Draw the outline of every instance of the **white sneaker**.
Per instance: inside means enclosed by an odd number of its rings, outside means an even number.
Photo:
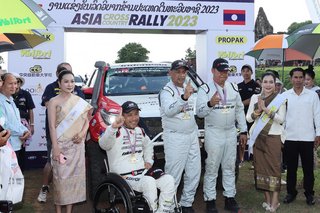
[[[281,179],[281,185],[286,185],[287,183],[285,180]]]
[[[47,200],[47,194],[49,191],[49,186],[42,186],[42,187],[39,193],[37,200],[40,202],[46,202]]]

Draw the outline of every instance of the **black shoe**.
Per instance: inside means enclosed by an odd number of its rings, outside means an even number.
[[[294,194],[287,194],[283,201],[283,203],[288,204],[292,202],[296,199],[296,195],[298,194],[292,195]]]
[[[225,205],[224,209],[230,211],[234,212],[238,212],[240,209],[240,208],[237,203],[235,199],[232,197],[230,198],[225,198]]]
[[[191,207],[186,207],[182,206],[181,209],[182,209],[182,213],[195,213],[194,209]]]
[[[313,195],[312,194],[308,194],[304,193],[306,197],[306,203],[310,206],[315,204],[315,200]]]
[[[210,200],[212,201],[206,201],[206,212],[209,213],[218,213],[218,211],[216,207],[215,200]]]

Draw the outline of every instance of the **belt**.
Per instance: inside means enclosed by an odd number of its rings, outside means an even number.
[[[126,173],[119,174],[122,176],[129,175],[136,176],[142,174],[145,169],[140,169],[138,170],[134,170],[130,172]]]

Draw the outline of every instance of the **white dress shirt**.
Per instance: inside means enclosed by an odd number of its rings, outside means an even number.
[[[314,92],[305,88],[304,88],[300,95],[296,94],[292,88],[284,93],[287,99],[287,111],[285,124],[286,140],[301,141],[314,141],[315,136],[320,136],[320,102],[317,94]]]

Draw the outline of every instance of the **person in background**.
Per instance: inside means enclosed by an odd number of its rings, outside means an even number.
[[[16,92],[17,86],[17,80],[15,76],[11,73],[5,73],[0,77],[3,83],[0,90],[0,106],[3,110],[3,116],[5,120],[3,127],[5,130],[9,130],[11,133],[11,137],[8,139],[11,145],[17,156],[19,165],[19,167],[23,160],[20,156],[21,149],[21,145],[29,138],[31,134],[25,126],[21,122],[19,111],[14,102],[12,95]]]
[[[315,71],[314,73],[313,68],[312,64],[311,66],[309,65],[308,69],[305,70],[305,88],[316,92],[317,93],[319,98],[320,98],[320,87],[316,85],[315,84]],[[318,159],[317,154],[317,149],[315,149],[314,152],[314,168],[318,167],[317,166]]]
[[[242,82],[238,84],[238,90],[240,94],[242,102],[244,106],[244,111],[246,116],[249,106],[252,95],[261,93],[261,89],[260,85],[255,82],[252,78],[253,71],[251,66],[247,64],[242,66],[241,70],[241,74],[243,78]],[[239,163],[240,168],[244,160],[245,147],[239,146],[239,156],[240,164]],[[247,122],[247,129],[249,130],[252,124],[252,123]]]
[[[138,126],[140,109],[137,104],[131,101],[128,101],[123,104],[119,114],[114,122],[106,130],[99,140],[99,144],[102,149],[106,150],[111,173],[112,171],[122,176],[130,185],[135,190],[141,192],[149,201],[153,211],[158,213],[169,212],[173,212],[173,202],[175,193],[174,178],[168,174],[164,174],[162,170],[156,169],[152,170],[154,152],[153,149],[153,144],[142,128]],[[157,188],[160,189],[159,206],[157,203]]]
[[[235,181],[235,170],[237,154],[237,127],[240,131],[239,146],[245,146],[247,142],[247,129],[244,111],[244,107],[236,85],[227,81],[229,72],[229,66],[228,61],[222,58],[217,58],[213,63],[211,71],[213,75],[213,81],[200,87],[198,91],[196,109],[197,116],[201,118],[205,118],[205,149],[208,155],[205,164],[205,169],[203,191],[207,209],[207,213],[214,213],[218,212],[216,205],[216,186],[219,168],[221,164],[225,203],[224,209],[229,211],[238,212],[240,209],[235,199],[236,192]]]
[[[11,134],[9,130],[5,130],[5,129],[1,131],[0,132],[0,147],[5,146]],[[5,118],[3,112],[2,106],[0,104],[0,124],[2,127],[3,128],[5,122]],[[4,73],[0,68],[0,89],[1,91],[2,84],[3,82],[1,77]]]
[[[303,186],[305,191],[304,194],[306,198],[306,203],[309,205],[315,205],[314,192],[314,157],[313,153],[315,148],[317,148],[320,143],[320,104],[318,96],[315,92],[309,90],[304,87],[305,77],[305,70],[299,67],[293,69],[289,72],[293,88],[283,93],[287,99],[287,108],[285,128],[286,136],[284,147],[284,151],[287,168],[287,194],[283,201],[284,203],[288,204],[294,201],[298,192],[296,189],[297,175],[298,159],[300,155],[302,165],[304,181]]]
[[[192,206],[198,185],[199,185],[201,170],[201,160],[200,149],[198,139],[198,128],[195,120],[194,111],[194,103],[193,88],[190,81],[186,83],[185,80],[189,69],[185,61],[177,60],[171,64],[171,68],[169,74],[171,77],[171,81],[167,83],[165,87],[160,91],[159,96],[160,113],[162,120],[163,135],[165,159],[165,172],[171,175],[175,178],[175,187],[178,188],[183,173],[184,171],[184,177],[182,194],[180,199],[180,203],[183,213],[191,213],[195,212]]]
[[[48,110],[48,118],[50,134],[52,144],[51,161],[53,173],[54,201],[57,213],[61,213],[62,206],[66,206],[66,212],[71,213],[73,204],[76,203],[86,201],[86,186],[85,159],[85,146],[84,142],[89,124],[89,119],[91,116],[91,105],[81,98],[73,93],[75,85],[74,74],[69,70],[62,70],[58,76],[58,82],[60,90],[60,94],[50,99],[50,100],[47,106]]]
[[[316,92],[318,95],[320,99],[320,87],[316,85],[315,84],[315,73],[314,71],[310,69],[306,69],[305,72],[306,70],[305,77],[305,88],[309,89]]]
[[[250,137],[249,142],[249,151],[253,148],[254,170],[255,185],[257,190],[261,190],[264,192],[265,202],[261,205],[267,210],[265,211],[275,212],[280,205],[279,200],[279,194],[281,187],[281,149],[282,145],[281,136],[283,134],[284,128],[282,125],[284,122],[286,110],[285,99],[275,91],[275,86],[276,76],[271,72],[267,72],[262,75],[262,90],[261,95],[253,95],[251,99],[247,115],[246,116],[247,121],[253,123],[253,124],[249,132]]]
[[[47,194],[49,191],[49,183],[51,183],[52,177],[52,171],[50,153],[51,155],[51,141],[49,128],[48,123],[47,109],[46,111],[46,115],[45,126],[46,131],[47,149],[47,162],[43,170],[43,177],[42,186],[37,199],[40,202],[46,202],[47,198]],[[47,107],[47,105],[50,99],[56,96],[60,93],[60,88],[58,82],[58,80],[57,80],[46,86],[45,90],[42,96],[42,100],[41,105]],[[70,64],[66,62],[65,62],[58,64],[56,71],[56,75],[58,78],[59,73],[63,70],[67,70],[72,71],[72,68]],[[85,98],[83,93],[79,87],[75,86],[74,89],[73,94],[77,95],[82,98],[84,99]]]
[[[35,107],[31,94],[27,91],[21,88],[24,84],[25,82],[24,78],[20,76],[16,73],[13,73],[17,80],[17,88],[16,92],[12,96],[17,107],[19,109],[21,121],[23,125],[27,127],[31,134],[32,136],[34,133],[34,115],[33,110]],[[26,143],[23,143],[21,148],[20,155],[18,158],[23,159],[19,162],[22,173],[23,172],[25,168],[25,151]]]
[[[275,89],[276,93],[280,94],[286,91],[287,90],[284,86],[282,81],[278,78],[276,78],[276,88]]]

